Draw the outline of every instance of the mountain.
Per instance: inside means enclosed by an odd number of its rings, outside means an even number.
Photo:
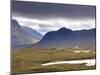
[[[12,20],[12,24],[11,24],[11,43],[12,43],[12,46],[14,48],[24,47],[31,44],[37,43],[40,40],[40,37],[38,38],[38,36],[36,36],[36,33],[37,35],[41,35],[37,32],[35,30],[32,31],[33,30],[27,27],[22,27],[22,26],[20,26],[16,20]],[[30,29],[30,30],[29,29]],[[30,31],[31,31],[31,32]],[[35,34],[35,35],[34,35]]]
[[[94,28],[95,29],[83,30],[72,31],[71,29],[68,29],[64,27],[56,31],[52,31],[47,33],[39,42],[34,45],[33,46],[33,47],[42,48],[75,48],[77,46],[80,48],[86,48],[90,49],[91,48],[95,48],[95,44],[96,34],[96,29]]]
[[[27,33],[33,37],[34,37],[40,40],[43,36],[44,35],[42,35],[38,32],[37,31],[32,29],[32,28],[24,26],[22,26],[22,29],[27,32]]]

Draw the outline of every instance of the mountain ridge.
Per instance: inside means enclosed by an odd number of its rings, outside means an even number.
[[[64,27],[56,31],[52,31],[45,34],[45,35],[39,42],[34,45],[33,46],[33,47],[42,48],[73,48],[77,45],[78,45],[82,48],[93,48],[91,47],[95,48],[95,39],[96,35],[95,32],[96,34],[96,29],[95,28],[87,30],[79,30],[73,31],[70,29]]]
[[[30,32],[29,31],[25,29],[21,26],[19,24],[16,20],[12,20],[11,29],[12,33],[11,31],[11,39],[12,47],[17,48],[24,47],[28,45],[33,44],[39,41],[41,39],[37,38],[35,38],[37,37],[33,35],[33,36],[29,34]],[[36,34],[34,33],[39,34],[37,33],[33,31],[33,33],[31,34]],[[27,26],[26,28],[28,28]],[[31,30],[32,32],[32,29]]]

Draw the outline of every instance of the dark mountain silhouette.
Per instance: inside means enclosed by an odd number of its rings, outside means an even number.
[[[39,33],[34,30],[32,32],[32,29],[28,28],[30,27],[26,27],[20,26],[16,20],[12,20],[11,29],[12,33],[11,31],[11,39],[12,47],[16,48],[20,47],[24,47],[28,45],[33,44],[39,41],[40,39],[40,37],[37,37],[41,34]],[[30,29],[30,31],[28,30]],[[36,34],[37,34],[37,35],[36,36]]]
[[[90,48],[88,49],[92,48],[95,48],[95,43],[96,33],[96,29],[94,28],[95,29],[85,30],[81,30],[73,31],[70,29],[68,29],[64,27],[60,29],[57,31],[53,31],[49,32],[37,43],[32,47],[43,48],[75,48],[75,46],[78,46],[80,48]]]

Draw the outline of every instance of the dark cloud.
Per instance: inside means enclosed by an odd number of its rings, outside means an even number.
[[[12,1],[12,12],[13,16],[18,16],[30,18],[44,19],[49,18],[58,18],[56,17],[65,18],[69,18],[73,19],[74,17],[74,19],[89,18],[95,18],[96,10],[95,12],[96,8],[95,6],[83,5],[78,5],[66,4],[62,4],[48,3],[32,2],[18,1]]]
[[[18,1],[12,0],[12,18],[17,20],[21,26],[22,25],[27,26],[32,28],[36,30],[42,34],[43,35],[49,31],[54,31],[60,29],[61,27],[65,27],[73,30],[90,29],[95,27],[96,7],[97,6],[83,5],[79,5],[65,4],[49,3],[38,2]]]

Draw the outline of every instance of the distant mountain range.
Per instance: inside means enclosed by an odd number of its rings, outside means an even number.
[[[94,29],[86,30],[81,30],[73,31],[70,29],[68,29],[64,27],[56,31],[52,31],[47,33],[39,42],[34,45],[33,46],[33,47],[40,48],[75,48],[75,46],[78,46],[80,48],[89,48],[87,49],[95,48],[96,31],[95,27]]]
[[[22,25],[22,29],[27,32],[30,36],[34,37],[40,40],[40,39],[44,36],[35,30],[29,27],[23,26]]]
[[[19,48],[28,47],[43,48],[75,48],[76,46],[80,48],[84,48],[93,49],[95,48],[96,36],[96,29],[83,30],[72,31],[71,29],[68,29],[64,27],[56,31],[52,31],[47,33],[44,37],[38,32],[35,30],[34,30],[31,28],[24,26],[20,26],[16,20],[12,20],[11,29],[12,30],[11,34],[11,38],[12,48]]]
[[[40,42],[40,40],[43,36],[41,34],[34,30],[28,27],[24,26],[20,26],[16,20],[12,20],[11,29],[11,39],[12,47],[16,48],[20,47],[24,47],[31,44],[37,43],[39,40]]]

